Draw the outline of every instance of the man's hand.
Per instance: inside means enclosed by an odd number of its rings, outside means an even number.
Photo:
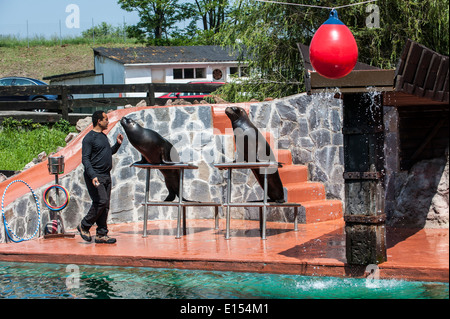
[[[123,135],[122,134],[118,134],[117,139],[117,143],[122,144],[123,139]]]
[[[92,182],[95,187],[98,187],[100,184],[97,177],[96,177],[94,178],[93,178]]]

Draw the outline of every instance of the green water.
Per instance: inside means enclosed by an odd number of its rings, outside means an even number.
[[[106,299],[115,298],[140,299],[146,298],[159,299],[240,299],[259,298],[282,299],[302,299],[306,298],[323,299],[392,299],[449,299],[449,283],[412,282],[399,280],[371,280],[351,278],[319,277],[268,274],[186,270],[125,267],[77,265],[72,266],[57,264],[18,263],[0,262],[0,298],[53,299]],[[71,280],[79,277],[79,281]]]

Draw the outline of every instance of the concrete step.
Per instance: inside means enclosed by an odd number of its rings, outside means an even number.
[[[303,202],[302,204],[305,209],[305,218],[302,222],[306,224],[314,223],[332,220],[343,218],[343,208],[341,200],[319,200],[317,201],[311,201]]]
[[[326,200],[326,195],[325,188],[323,184],[318,182],[303,182],[299,183],[287,183],[282,185],[287,189],[288,199],[287,197],[288,202],[300,203],[302,204],[309,201],[322,200]]]
[[[275,157],[277,160],[279,162],[283,164],[283,166],[287,166],[291,164],[292,164],[292,155],[290,150],[278,149],[273,149],[274,154],[275,152]]]
[[[303,165],[283,165],[283,167],[279,168],[279,172],[281,180],[283,184],[283,185],[293,183],[307,182],[308,180],[308,170],[307,166]]]

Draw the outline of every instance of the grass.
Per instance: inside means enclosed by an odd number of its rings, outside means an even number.
[[[48,155],[51,153],[56,151],[59,146],[63,147],[66,145],[65,138],[67,136],[67,132],[54,128],[50,128],[47,126],[42,126],[33,129],[15,128],[10,129],[6,128],[0,129],[0,169],[17,171],[23,169],[25,165],[32,161],[40,152],[45,151]],[[72,126],[71,131],[76,129]]]
[[[29,41],[11,36],[0,36],[0,77],[11,76],[24,76],[43,80],[43,77],[60,74],[94,69],[94,63],[93,48],[100,46],[110,47],[141,46],[143,44],[136,44],[133,39],[128,39],[124,42],[123,38],[96,38],[94,44],[91,39],[81,37],[73,38],[63,38],[61,44],[59,38],[47,39],[43,37],[34,37]],[[58,146],[66,146],[65,139],[67,135],[67,128],[59,129],[46,126],[35,127],[29,123],[21,123],[18,127],[0,128],[0,170],[21,170],[40,153],[44,151],[48,154],[55,152]],[[8,122],[14,126],[18,123]],[[75,131],[74,126],[69,131]]]
[[[110,38],[98,39],[92,44],[92,39],[82,38],[66,38],[62,40],[62,45],[60,45],[59,39],[48,39],[37,37],[30,40],[30,48],[26,39],[24,40],[9,36],[0,36],[0,77],[11,76],[24,76],[43,80],[43,77],[94,69],[94,63],[93,48],[101,46],[109,47],[142,46],[142,44],[136,44],[134,40],[129,39],[124,43],[123,39],[119,40]]]

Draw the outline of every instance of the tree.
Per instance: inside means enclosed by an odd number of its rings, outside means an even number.
[[[189,16],[187,10],[188,6],[185,4],[180,4],[178,0],[117,0],[123,10],[130,11],[137,11],[141,20],[134,26],[129,27],[127,31],[132,36],[136,37],[139,41],[157,45],[162,45],[169,44],[171,36],[178,31],[177,23],[184,20]]]
[[[113,27],[112,25],[105,22],[102,22],[102,23],[86,30],[82,32],[82,36],[86,38],[92,38],[93,36],[101,38],[112,37],[118,37],[123,36],[123,32],[124,32],[122,27]]]
[[[296,43],[309,45],[315,32],[328,17],[330,11],[325,9],[259,2],[252,0],[236,0],[232,11],[216,38],[223,45],[230,46],[241,53],[251,70],[250,80],[239,85],[222,86],[222,93],[229,94],[224,97],[230,101],[230,96],[238,100],[253,98],[262,99],[267,96],[278,97],[290,95],[304,91],[303,82],[303,72],[301,59]],[[338,9],[339,18],[353,31],[359,49],[359,61],[382,68],[395,68],[405,43],[408,38],[418,42],[442,54],[448,55],[449,49],[449,0],[380,0],[376,2],[380,11],[380,28],[367,28],[366,19],[369,14],[366,10],[367,4]],[[349,0],[327,1],[320,1],[321,6],[336,7],[349,4]],[[319,2],[310,0],[286,0],[294,3],[305,4],[318,4]],[[245,96],[238,92],[246,92]]]
[[[197,13],[197,18],[201,18],[203,30],[207,31],[211,31],[214,33],[218,33],[222,24],[223,24],[227,15],[229,4],[229,0],[195,0],[195,5]]]

